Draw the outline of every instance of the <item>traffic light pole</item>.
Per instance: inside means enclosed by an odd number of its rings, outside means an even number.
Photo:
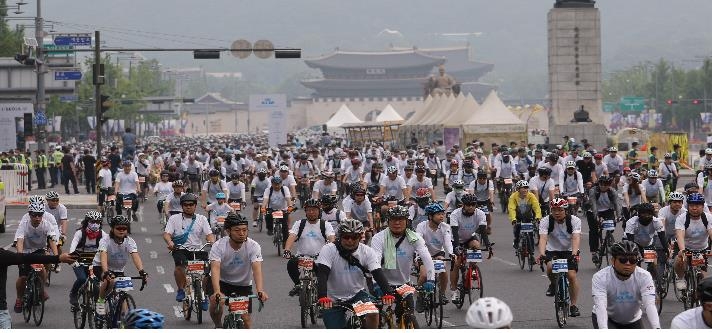
[[[43,48],[43,43],[44,33],[43,29],[44,23],[41,12],[41,0],[37,0],[37,5],[35,21],[35,38],[37,41],[36,56],[35,58],[40,61],[37,65],[37,73],[35,118],[38,112],[42,112],[46,114],[45,91],[45,72],[47,67],[44,63],[43,59],[44,55]],[[39,150],[45,150],[44,126],[34,126],[35,139],[38,145]]]
[[[97,160],[101,160],[102,134],[102,123],[101,121],[102,115],[101,80],[94,80],[95,90],[94,101],[95,99],[95,123],[96,145],[96,154]],[[101,62],[100,35],[100,31],[95,31],[95,35],[94,62],[95,64],[94,69],[95,71],[99,69],[99,65]],[[99,73],[95,73],[94,76],[97,77]]]

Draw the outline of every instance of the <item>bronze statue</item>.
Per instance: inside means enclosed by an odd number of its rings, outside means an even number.
[[[444,94],[448,94],[452,93],[456,83],[455,79],[451,76],[445,73],[445,69],[443,65],[438,66],[439,72],[438,77],[431,75],[425,85],[425,95]]]
[[[585,110],[584,109],[584,105],[581,105],[580,109],[574,112],[574,119],[571,120],[572,123],[585,122],[592,122],[592,121],[589,116],[589,112]]]

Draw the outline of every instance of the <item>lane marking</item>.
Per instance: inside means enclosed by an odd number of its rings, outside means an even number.
[[[496,256],[495,255],[492,259],[496,260],[497,261],[501,262],[510,266],[516,266],[519,265],[515,263],[510,261],[505,260]]]
[[[150,251],[150,258],[153,259],[157,259],[157,257],[158,255],[156,251]]]
[[[175,292],[171,285],[169,284],[163,284],[164,289],[165,287],[166,292],[170,294],[170,293],[174,293]]]
[[[157,269],[158,274],[165,274],[165,271],[163,267],[161,266],[156,266],[156,271]]]
[[[145,242],[148,244],[151,244],[152,243],[152,239],[150,238],[145,238]]]
[[[147,232],[147,228],[145,227],[140,227],[141,232],[145,232],[143,233]]]
[[[182,308],[179,306],[174,305],[173,307],[175,316],[179,318],[183,318],[182,312]]]
[[[443,325],[443,326],[454,327],[455,327],[455,325],[443,319],[442,321]]]

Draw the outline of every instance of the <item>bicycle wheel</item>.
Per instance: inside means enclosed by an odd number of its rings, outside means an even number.
[[[202,286],[202,279],[197,279],[193,281],[193,291],[194,295],[193,308],[196,314],[196,317],[198,324],[202,324],[203,318],[202,301],[203,303]]]
[[[434,292],[429,294],[424,298],[425,304],[424,303],[425,309],[424,313],[426,324],[429,328],[432,324],[435,310],[435,297],[436,293]]]
[[[612,259],[611,251],[611,247],[615,242],[613,235],[613,232],[607,230],[606,235],[605,243],[606,245],[606,262],[607,266],[609,265],[613,258]]]
[[[302,283],[300,290],[299,296],[300,312],[301,327],[306,329],[310,313],[311,308],[310,295],[310,291],[306,284]]]
[[[130,311],[136,308],[135,302],[133,298],[130,294],[124,293],[119,296],[119,300],[116,305],[116,307],[114,311],[114,315],[113,319],[114,327],[124,328],[122,320],[126,315]]]
[[[233,329],[238,328],[237,319],[236,320],[236,315],[232,314],[229,314],[225,316],[223,323],[223,328],[226,329]]]
[[[35,278],[35,287],[33,293],[32,314],[33,320],[36,326],[40,326],[44,317],[45,303],[44,299],[42,297],[43,293],[42,292],[42,284],[38,275]]]
[[[85,326],[87,317],[87,313],[84,311],[85,301],[85,288],[86,287],[82,286],[79,291],[79,296],[81,297],[79,301],[79,306],[72,306],[73,321],[75,328],[79,329],[83,329]]]
[[[282,236],[282,222],[278,223],[280,224],[275,224],[274,229],[274,243],[277,249],[277,257],[281,256]]]
[[[443,319],[444,305],[442,301],[438,300],[437,306],[435,310],[435,318],[438,330],[442,328]]]
[[[90,278],[87,287],[84,289],[82,305],[81,304],[82,310],[86,314],[86,318],[88,325],[90,329],[95,329],[95,316],[94,305],[96,302],[94,295],[94,290],[98,289],[98,286],[94,286],[97,282]]]
[[[260,212],[259,211],[258,220],[258,231],[262,233],[264,220],[264,215]]]
[[[517,249],[516,254],[518,261],[520,269],[521,270],[523,270],[526,264],[525,251],[522,245],[523,245],[524,241],[523,239],[520,239],[520,243]]]
[[[473,281],[472,282],[472,288],[473,288],[470,292],[470,294],[474,294],[479,296],[479,298],[482,298],[484,293],[483,277],[480,269],[478,265],[475,265],[473,270],[472,277]],[[469,303],[472,304],[472,302]]]
[[[419,327],[417,320],[413,314],[406,314],[408,315],[403,315],[402,324],[400,328],[405,329],[418,329]]]
[[[567,285],[566,281],[559,281],[559,283],[555,284],[555,302],[556,316],[557,324],[559,328],[565,328],[568,314],[568,303],[565,296]],[[566,280],[566,277],[562,278]]]
[[[316,324],[316,317],[318,309],[317,306],[316,299],[317,301],[316,289],[314,285],[315,284],[311,284],[309,290],[310,288],[310,320],[313,326],[314,325]]]
[[[31,273],[27,278],[26,285],[22,300],[23,302],[22,312],[24,321],[28,323],[31,317],[32,307],[32,301],[34,297],[33,292],[33,285],[32,281],[34,280],[34,273]]]
[[[394,316],[395,316],[393,311],[390,307],[385,310],[385,312],[382,317],[381,329],[385,326],[385,328],[389,329],[393,329],[397,328],[395,323]]]
[[[182,305],[182,311],[184,320],[189,321],[191,321],[190,320],[192,316],[192,303],[189,297],[187,297],[183,300]]]

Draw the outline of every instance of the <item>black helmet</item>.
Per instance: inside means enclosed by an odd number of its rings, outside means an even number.
[[[655,210],[654,206],[650,203],[641,203],[640,205],[639,203],[637,210],[639,214],[645,212],[649,213],[650,214],[654,214],[654,210]]]
[[[391,217],[403,217],[407,218],[409,215],[408,209],[406,207],[400,206],[393,206],[395,207],[391,207],[388,211],[388,216]]]
[[[326,194],[322,196],[321,201],[322,204],[327,206],[336,204],[338,200],[337,196],[332,194]]]
[[[611,254],[613,257],[624,256],[634,256],[639,257],[640,255],[637,244],[631,241],[624,240],[619,242],[612,245],[611,250]]]
[[[708,302],[712,301],[712,276],[708,276],[700,281],[698,285],[698,298],[703,302]]]
[[[187,194],[183,194],[180,198],[180,203],[181,205],[185,203],[192,202],[196,204],[197,204],[198,198],[195,194],[191,193],[185,193]]]
[[[607,176],[603,175],[598,179],[598,183],[601,184],[606,184],[611,183],[612,179]]]
[[[209,176],[211,177],[215,177],[220,176],[220,172],[218,170],[214,169],[213,169],[209,171]]]
[[[692,183],[688,183],[684,186],[684,190],[687,191],[693,188],[699,188],[698,184],[694,182],[690,182]]]
[[[479,178],[482,177],[487,177],[488,175],[486,171],[482,169],[478,169],[477,173],[477,177]]]
[[[468,193],[467,193],[463,195],[461,199],[463,205],[468,204],[476,204],[477,200],[477,198],[474,194]]]
[[[366,194],[366,191],[360,183],[356,182],[355,182],[350,185],[352,195],[353,194]]]
[[[316,199],[310,198],[305,201],[303,205],[303,208],[311,207],[315,207],[319,208],[321,206],[321,202],[320,201]]]
[[[225,221],[224,225],[225,229],[229,229],[234,226],[243,225],[247,226],[248,225],[248,221],[246,218],[239,214],[234,212],[229,212],[225,219]]]
[[[130,222],[126,216],[121,215],[117,215],[112,218],[110,222],[110,225],[113,229],[113,227],[121,225],[130,226]]]
[[[232,179],[230,180],[239,180],[240,178],[240,174],[236,173],[233,173],[230,178]]]
[[[548,168],[542,167],[537,170],[537,171],[540,176],[550,176],[552,172],[552,170]]]

